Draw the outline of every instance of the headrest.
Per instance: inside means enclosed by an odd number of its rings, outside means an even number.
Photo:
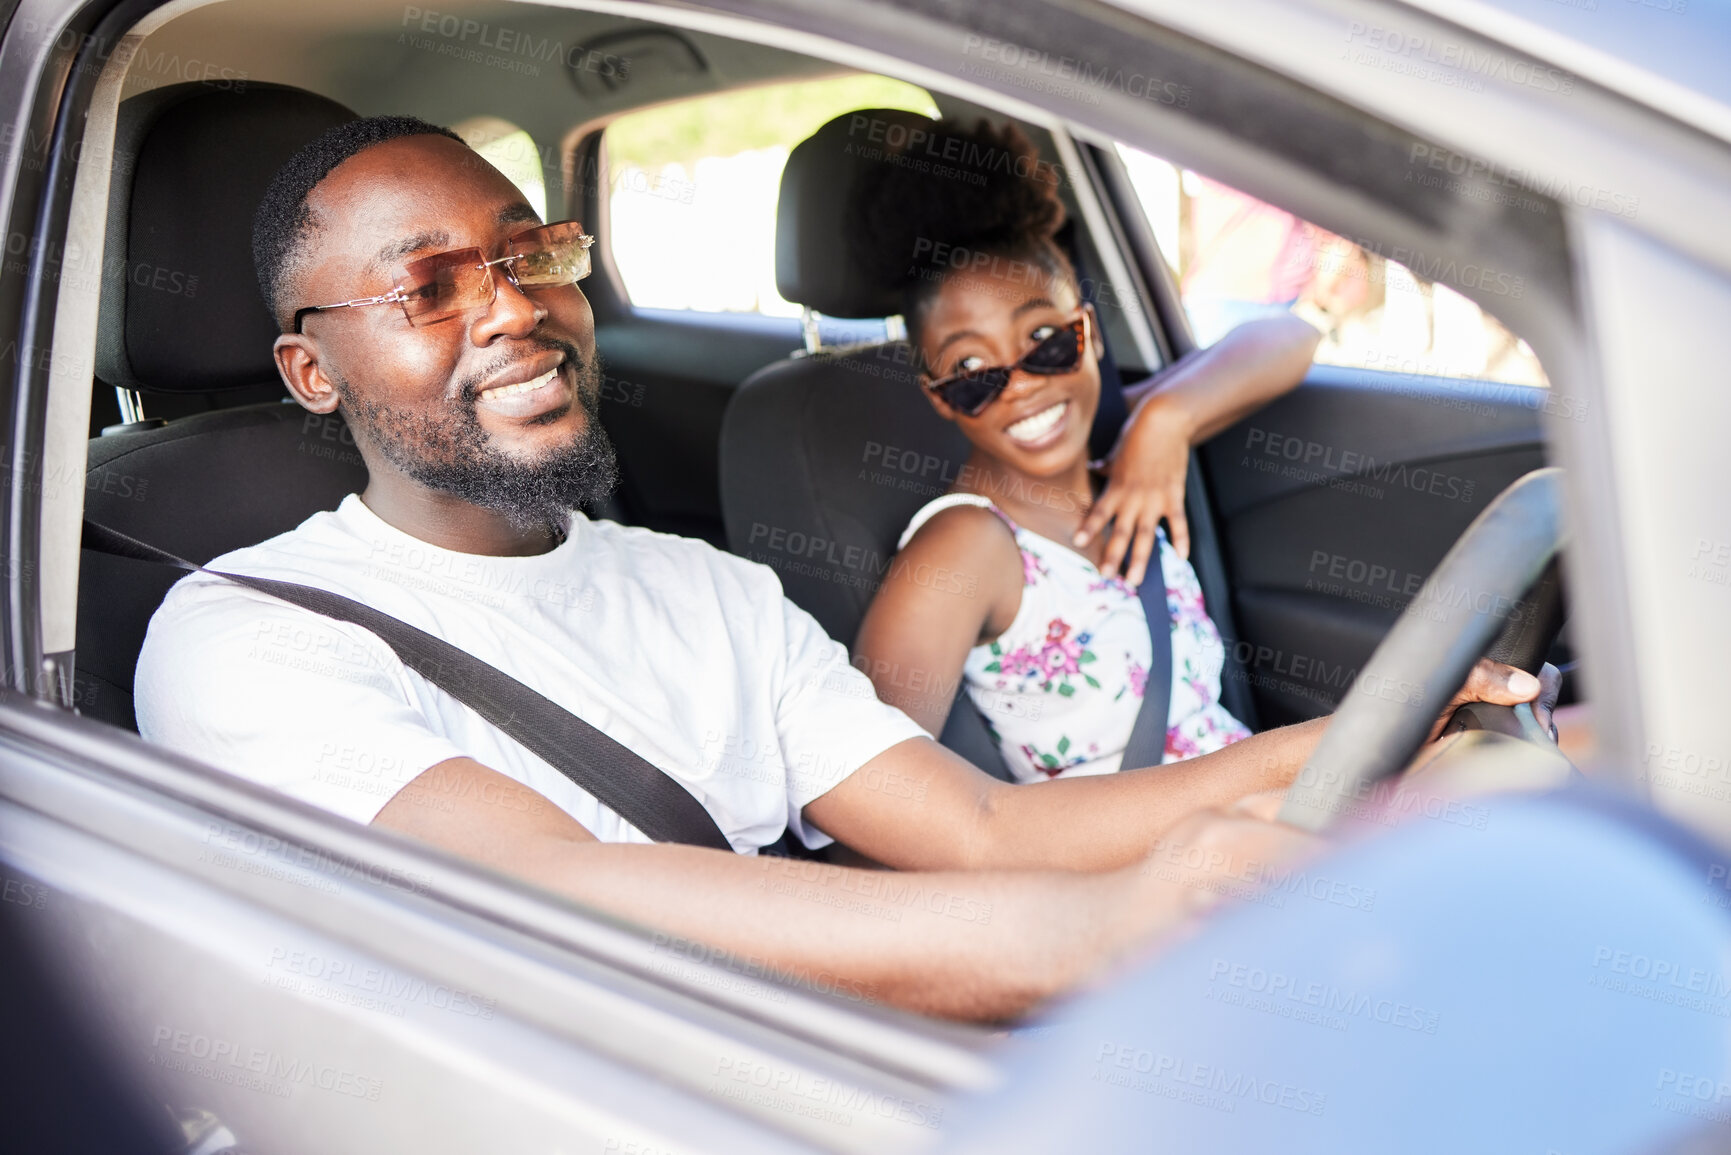
[[[855,265],[848,242],[851,193],[861,174],[907,148],[935,123],[919,113],[888,109],[871,109],[843,114],[824,125],[792,151],[783,170],[778,203],[776,238],[776,284],[782,297],[827,315],[844,318],[877,318],[901,312],[900,293],[876,283]]]
[[[264,306],[251,259],[253,214],[275,172],[310,140],[357,115],[333,101],[293,87],[247,82],[244,88],[220,89],[198,83],[167,86],[129,99],[120,105],[110,194],[96,375],[110,385],[151,392],[206,392],[277,380],[270,348],[278,330]]]
[[[970,445],[955,425],[940,418],[923,396],[911,347],[897,342],[786,359],[762,369],[740,385],[729,400],[721,430],[719,461],[720,494],[729,547],[734,553],[777,570],[787,597],[813,615],[830,636],[850,645],[896,550],[897,539],[915,511],[965,476]]]

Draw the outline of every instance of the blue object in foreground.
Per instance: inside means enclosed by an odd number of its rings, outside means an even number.
[[[1436,818],[1418,820],[1295,872],[1142,970],[1068,1007],[1020,1047],[1007,1086],[957,1110],[947,1151],[999,1155],[1009,1152],[1279,1152],[1406,1152],[1586,1155],[1665,1151],[1691,1139],[1731,1140],[1731,923],[1726,858],[1651,813],[1582,788],[1549,797],[1476,800]]]

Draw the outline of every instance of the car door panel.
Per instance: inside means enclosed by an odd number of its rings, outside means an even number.
[[[1513,480],[1545,463],[1538,411],[1553,401],[1547,391],[1521,386],[1406,377],[1318,366],[1298,389],[1212,439],[1201,452],[1232,586],[1238,636],[1227,675],[1249,680],[1263,725],[1282,724],[1331,711],[1392,623],[1470,521]]]

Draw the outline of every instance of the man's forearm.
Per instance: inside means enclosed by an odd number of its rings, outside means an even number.
[[[1141,865],[1101,873],[932,871],[903,873],[851,869],[813,861],[749,856],[668,844],[605,844],[538,792],[461,756],[429,768],[396,793],[372,824],[435,845],[610,913],[657,928],[669,970],[683,969],[694,956],[738,973],[780,972],[816,989],[956,1018],[993,1019],[1014,1015],[1065,989],[1182,916],[1204,892],[1167,871],[1149,871]],[[941,760],[953,757],[928,739],[915,739],[894,748],[916,758],[927,747]]]
[[[1143,859],[1167,830],[1190,814],[1206,808],[1226,806],[1248,795],[1288,787],[1318,742],[1329,720],[1322,718],[1257,734],[1213,753],[1170,764],[1120,772],[993,789],[981,819],[982,835],[969,844],[977,849],[971,866],[984,869],[1012,867],[1107,871]]]
[[[496,865],[573,899],[726,953],[670,947],[670,967],[695,956],[710,959],[736,972],[780,971],[804,985],[947,1017],[989,1020],[1015,1015],[1076,984],[1134,944],[1184,917],[1188,895],[1181,886],[1160,882],[1139,869],[1092,875],[1051,872],[895,872],[858,870],[804,860],[741,856],[679,846],[565,841],[503,851]]]

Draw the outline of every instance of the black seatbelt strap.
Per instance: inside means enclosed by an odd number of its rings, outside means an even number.
[[[1158,545],[1149,559],[1147,571],[1137,593],[1144,610],[1152,645],[1151,657],[1141,706],[1134,721],[1120,764],[1122,769],[1159,765],[1164,761],[1172,694],[1172,664],[1171,619]]]
[[[361,603],[326,590],[300,584],[210,570],[94,522],[84,520],[82,547],[97,552],[211,574],[318,614],[361,627],[379,637],[407,667],[470,708],[654,840],[729,850],[733,849],[703,804],[676,779],[563,707],[495,667],[429,633]]]

